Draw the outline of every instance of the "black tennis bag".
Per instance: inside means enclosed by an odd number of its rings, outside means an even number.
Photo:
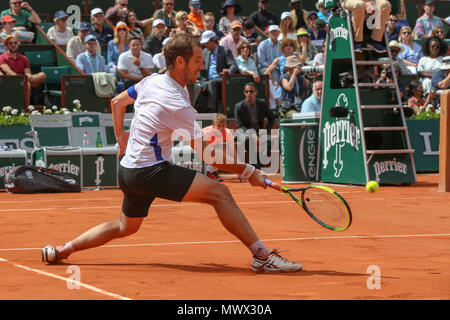
[[[14,167],[4,178],[4,185],[7,190],[12,193],[28,194],[39,193],[54,193],[77,192],[81,192],[81,186],[72,178],[59,172],[58,170],[44,168],[28,165]]]

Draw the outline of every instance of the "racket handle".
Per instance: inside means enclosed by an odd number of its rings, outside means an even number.
[[[279,191],[283,191],[282,190],[281,186],[280,186],[272,181],[266,178],[265,180],[264,178],[265,184],[269,187],[270,187]]]

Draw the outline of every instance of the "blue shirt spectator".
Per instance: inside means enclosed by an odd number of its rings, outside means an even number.
[[[217,59],[219,47],[217,45],[217,47],[215,51],[211,53],[209,62],[208,71],[208,80],[219,78],[221,77],[219,73],[217,71]]]
[[[96,38],[92,35],[90,35],[85,38],[85,44],[87,51],[82,53],[78,55],[76,59],[76,63],[77,67],[85,73],[89,75],[93,73],[102,72],[109,72],[109,69],[106,64],[104,57],[96,53],[97,43]]]
[[[321,110],[321,105],[322,85],[322,81],[319,80],[314,82],[313,87],[313,92],[310,97],[309,97],[303,102],[301,110],[302,113],[311,112],[320,112]]]

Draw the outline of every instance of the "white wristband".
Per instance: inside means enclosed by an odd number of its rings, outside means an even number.
[[[244,169],[240,175],[248,179],[252,176],[256,169],[253,165],[246,164],[246,168]]]

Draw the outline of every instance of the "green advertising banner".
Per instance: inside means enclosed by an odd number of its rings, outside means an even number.
[[[392,155],[393,154],[385,155],[379,154],[370,159],[369,166],[369,180],[373,180],[381,183],[381,182],[386,184],[391,183],[402,183],[400,182],[408,183],[414,181],[414,173],[412,169],[411,159],[409,155],[402,154]]]
[[[92,187],[96,186],[109,187],[118,187],[118,167],[117,148],[96,148],[82,149],[83,169],[83,187]]]
[[[4,178],[8,173],[10,171],[16,166],[26,165],[27,160],[27,154],[25,150],[15,150],[13,151],[0,151],[0,190],[5,189],[4,182]]]
[[[411,142],[412,148],[415,149],[414,160],[417,172],[439,172],[439,157],[440,123],[439,119],[422,120],[408,119],[407,124]]]
[[[82,173],[81,152],[81,148],[69,148],[65,149],[59,148],[45,148],[45,156],[46,168],[54,169],[60,172],[69,176],[77,181],[82,186]]]

